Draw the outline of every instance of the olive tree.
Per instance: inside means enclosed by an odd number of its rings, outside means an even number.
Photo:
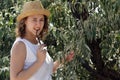
[[[80,51],[76,51],[82,56],[79,56],[79,60],[82,65],[82,67],[86,69],[93,78],[93,79],[98,80],[119,80],[120,78],[120,5],[119,7],[120,0],[72,0],[67,0],[69,4],[69,7],[74,18],[76,23],[76,28],[74,32],[76,32],[73,34],[77,34],[73,37],[76,38],[77,38],[74,42],[78,47]],[[76,47],[75,51],[77,49]]]
[[[74,50],[75,54],[75,55],[74,59],[70,62],[66,62],[62,65],[58,69],[53,75],[53,80],[119,80],[120,78],[120,47],[119,49],[120,43],[120,8],[119,3],[120,5],[120,0],[41,0],[41,1],[45,7],[46,8],[51,11],[51,15],[49,18],[49,31],[48,35],[44,41],[44,42],[48,47],[48,51],[53,59],[55,60],[57,59],[61,61],[61,59],[72,50]],[[20,11],[24,2],[29,1],[34,1],[32,0],[0,0],[0,59],[0,79],[3,80],[9,80],[9,66],[10,50],[13,43],[15,39],[15,35],[14,31],[16,22],[16,17]]]

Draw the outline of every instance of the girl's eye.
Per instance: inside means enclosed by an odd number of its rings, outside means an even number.
[[[40,21],[44,21],[42,18]]]
[[[38,20],[34,19],[32,20],[35,22]]]
[[[36,21],[43,22],[44,22],[44,19],[39,19],[39,20],[35,18],[36,19],[31,20],[34,22],[38,22]]]

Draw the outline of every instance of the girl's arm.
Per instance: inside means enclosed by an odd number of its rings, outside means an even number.
[[[22,42],[17,42],[13,48],[12,48],[11,52],[10,67],[10,80],[26,80],[30,78],[40,67],[43,63],[44,59],[42,60],[37,60],[32,66],[25,70],[23,69],[25,61],[26,55],[26,48],[24,43]],[[45,51],[42,52],[41,50],[42,55],[40,55],[44,58],[45,58],[46,54],[44,54]]]

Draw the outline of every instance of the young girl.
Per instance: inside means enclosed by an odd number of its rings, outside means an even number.
[[[54,71],[59,67],[60,63],[57,59],[54,63],[47,50],[45,45],[42,41],[42,40],[46,34],[48,30],[48,18],[50,14],[50,12],[43,7],[40,1],[29,1],[31,2],[26,2],[23,7],[22,12],[18,15],[17,20],[16,34],[17,36],[15,41],[11,49],[10,69],[10,79],[13,80],[52,80],[51,76]],[[71,52],[70,54],[66,56],[66,60],[68,61],[70,61],[73,59],[74,53],[75,52]]]

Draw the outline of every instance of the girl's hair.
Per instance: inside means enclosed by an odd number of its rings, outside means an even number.
[[[19,22],[17,24],[16,31],[15,29],[16,35],[16,37],[21,37],[22,39],[25,35],[26,31],[26,27],[25,22],[27,18],[26,16],[25,18],[24,18]],[[44,25],[43,29],[40,34],[40,36],[39,34],[40,39],[44,40],[44,39],[46,36],[48,32],[48,20],[47,16],[44,15]]]

